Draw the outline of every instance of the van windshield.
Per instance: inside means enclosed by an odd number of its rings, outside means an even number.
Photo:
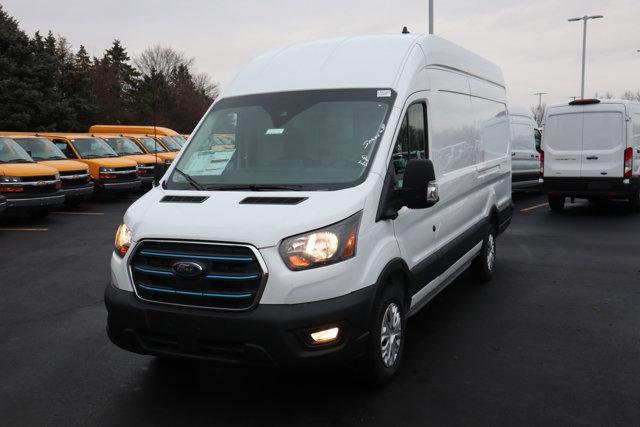
[[[0,137],[0,163],[34,163],[33,159],[13,140],[9,138]]]
[[[395,97],[393,90],[349,89],[288,92],[253,95],[223,99],[214,106],[191,139],[176,167],[185,174],[173,172],[167,185],[177,189],[190,188],[185,173],[205,189],[242,189],[261,190],[292,189],[321,190],[347,188],[363,181],[385,129]]]
[[[151,153],[160,152],[166,152],[166,150],[162,145],[152,138],[148,137],[141,137],[137,139],[144,145],[144,146],[147,151]]]
[[[169,150],[174,151],[180,151],[182,147],[181,146],[181,145],[176,142],[172,137],[168,136],[161,136],[163,137],[159,137],[159,138],[162,142]]]
[[[182,146],[186,143],[186,139],[183,136],[179,135],[174,135],[172,137],[176,143],[177,143],[181,146]]]
[[[34,137],[32,138],[16,138],[15,140],[35,161],[58,160],[68,159],[63,152],[54,144],[50,140],[45,138]]]
[[[72,139],[71,142],[80,156],[82,158],[86,159],[91,158],[114,157],[118,156],[116,152],[104,141],[98,138],[81,138],[77,139]]]
[[[140,147],[128,138],[120,137],[114,137],[112,138],[103,138],[107,143],[117,154],[125,156],[126,155],[135,155],[144,154]]]

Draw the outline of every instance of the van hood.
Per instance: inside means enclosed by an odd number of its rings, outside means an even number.
[[[117,157],[111,158],[107,157],[103,158],[82,159],[84,163],[97,167],[111,167],[115,168],[120,167],[136,167],[138,163],[134,160],[125,158]]]
[[[132,205],[125,215],[125,222],[133,231],[133,240],[138,241],[142,239],[163,239],[194,240],[251,244],[258,248],[275,246],[284,238],[320,228],[341,221],[363,209],[365,201],[365,192],[357,187],[335,191],[285,192],[258,192],[214,191],[210,192],[188,191],[166,191],[156,187]],[[278,197],[297,197],[306,199],[297,204],[240,204],[247,196],[267,199]],[[165,196],[171,195],[182,196],[209,196],[203,203],[169,203],[159,201]]]
[[[124,158],[131,159],[137,162],[137,163],[146,164],[154,164],[156,163],[156,159],[154,155],[148,154],[139,154],[137,155],[127,155],[122,157]]]
[[[46,160],[42,161],[39,161],[39,163],[56,169],[59,171],[69,172],[70,171],[87,171],[88,169],[87,165],[81,162],[70,160]]]
[[[58,173],[58,170],[54,168],[36,163],[4,163],[0,165],[0,175],[9,176],[25,177],[38,176],[52,176]]]

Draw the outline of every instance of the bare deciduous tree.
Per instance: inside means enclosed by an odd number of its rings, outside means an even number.
[[[152,70],[166,76],[170,75],[172,71],[183,65],[190,69],[193,67],[195,59],[187,56],[184,52],[181,52],[169,47],[162,46],[158,44],[147,48],[140,54],[135,57],[133,61],[136,67],[142,75],[152,75]]]
[[[531,107],[531,112],[538,126],[541,126],[544,115],[544,114],[546,107],[546,103],[542,103],[541,105],[537,105],[533,107]]]

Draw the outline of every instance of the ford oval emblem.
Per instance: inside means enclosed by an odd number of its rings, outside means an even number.
[[[172,267],[172,271],[178,276],[188,278],[194,278],[198,277],[202,275],[204,271],[204,267],[198,263],[194,262],[186,261],[181,261],[173,264]]]

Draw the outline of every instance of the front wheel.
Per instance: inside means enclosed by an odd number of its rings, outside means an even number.
[[[552,211],[557,212],[561,212],[563,209],[565,204],[566,198],[561,196],[555,195],[548,195],[548,202],[550,207]]]
[[[495,268],[497,248],[496,241],[497,233],[494,226],[490,225],[486,235],[482,243],[482,247],[479,254],[473,261],[470,268],[471,275],[475,281],[483,283],[490,281],[493,276]]]
[[[390,285],[385,288],[375,305],[370,328],[371,332],[367,351],[364,377],[370,383],[376,385],[382,385],[390,381],[398,372],[404,348],[406,312],[403,293],[399,286]]]

